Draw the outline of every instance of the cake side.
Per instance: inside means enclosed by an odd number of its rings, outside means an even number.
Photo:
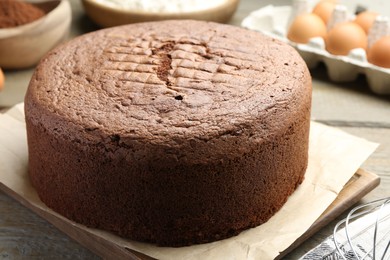
[[[208,242],[228,237],[265,222],[278,210],[302,181],[307,164],[311,98],[311,79],[305,64],[296,52],[289,46],[256,33],[231,26],[191,21],[167,21],[126,26],[104,30],[83,36],[51,52],[39,65],[31,81],[25,100],[26,119],[29,151],[29,175],[40,197],[47,205],[70,219],[94,227],[102,228],[133,239],[173,246]]]
[[[236,235],[241,231],[264,223],[282,207],[288,197],[303,180],[307,164],[307,143],[309,120],[303,120],[289,127],[288,132],[282,133],[272,142],[263,143],[260,147],[234,160],[221,159],[213,164],[199,164],[189,167],[185,165],[169,166],[161,160],[155,162],[138,160],[134,158],[129,158],[129,151],[122,147],[115,155],[98,146],[71,145],[65,141],[60,141],[36,127],[28,127],[30,154],[30,174],[32,182],[37,189],[41,199],[51,208],[70,219],[88,226],[112,231],[117,234],[136,240],[156,243],[160,245],[179,246],[213,241]],[[92,159],[89,154],[105,154]]]

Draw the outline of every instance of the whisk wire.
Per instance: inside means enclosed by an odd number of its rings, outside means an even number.
[[[366,259],[379,260],[390,260],[390,197],[382,199],[376,200],[366,204],[355,207],[349,213],[346,218],[338,222],[334,227],[333,234],[324,240],[323,242],[303,256],[300,260],[311,260],[315,259],[328,260],[361,260]]]
[[[385,260],[390,258],[386,258],[386,256],[390,246],[390,224],[386,223],[383,227],[384,230],[380,230],[380,226],[385,221],[390,219],[389,207],[385,210],[386,206],[389,206],[390,202],[390,198],[383,199],[379,199],[363,205],[358,206],[351,210],[345,219],[337,223],[333,232],[333,239],[336,250],[335,253],[343,259],[346,260],[360,260],[368,258],[373,259],[380,259]],[[378,245],[381,244],[381,249],[384,252],[378,252]],[[366,218],[367,222],[359,222],[361,218]],[[372,243],[367,243],[367,240],[372,240]],[[382,255],[377,258],[378,254]],[[346,237],[343,240],[342,237]]]

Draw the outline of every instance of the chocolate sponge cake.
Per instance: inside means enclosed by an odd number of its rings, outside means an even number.
[[[40,62],[31,80],[25,99],[25,108],[29,155],[29,176],[42,201],[52,209],[70,219],[90,227],[100,228],[131,239],[171,246],[179,246],[213,241],[236,235],[241,231],[264,223],[279,210],[303,179],[308,160],[308,145],[311,99],[311,80],[307,67],[296,51],[288,45],[255,32],[227,25],[194,21],[164,21],[129,25],[97,31],[74,39],[52,51]]]

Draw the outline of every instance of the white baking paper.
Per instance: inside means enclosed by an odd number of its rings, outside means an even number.
[[[304,182],[298,188],[279,212],[270,219],[267,223],[243,232],[237,236],[217,242],[178,248],[158,247],[150,244],[135,242],[121,238],[104,231],[78,226],[96,237],[107,240],[123,248],[129,248],[158,259],[213,259],[257,259],[266,260],[275,258],[305,232],[335,199],[346,183],[351,178],[361,165],[376,148],[377,144],[368,141],[351,135],[339,130],[312,121],[310,135],[309,163]],[[23,109],[23,104],[19,104],[4,114],[0,114],[0,183],[23,198],[35,207],[44,210],[47,214],[58,215],[44,205],[39,199],[29,181],[27,173],[28,159]],[[62,219],[73,226],[78,225],[64,218]]]

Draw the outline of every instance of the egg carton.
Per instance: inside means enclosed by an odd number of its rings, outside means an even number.
[[[251,13],[242,21],[241,26],[245,28],[262,32],[264,34],[285,42],[295,47],[305,61],[309,68],[315,68],[321,62],[325,64],[330,79],[335,82],[348,82],[356,80],[359,74],[364,74],[372,91],[377,94],[390,94],[390,69],[379,67],[372,64],[367,61],[366,52],[362,49],[353,49],[347,56],[334,55],[326,51],[324,40],[319,37],[312,38],[307,44],[298,44],[287,39],[286,36],[290,17],[293,10],[291,6],[277,6],[269,5]]]

